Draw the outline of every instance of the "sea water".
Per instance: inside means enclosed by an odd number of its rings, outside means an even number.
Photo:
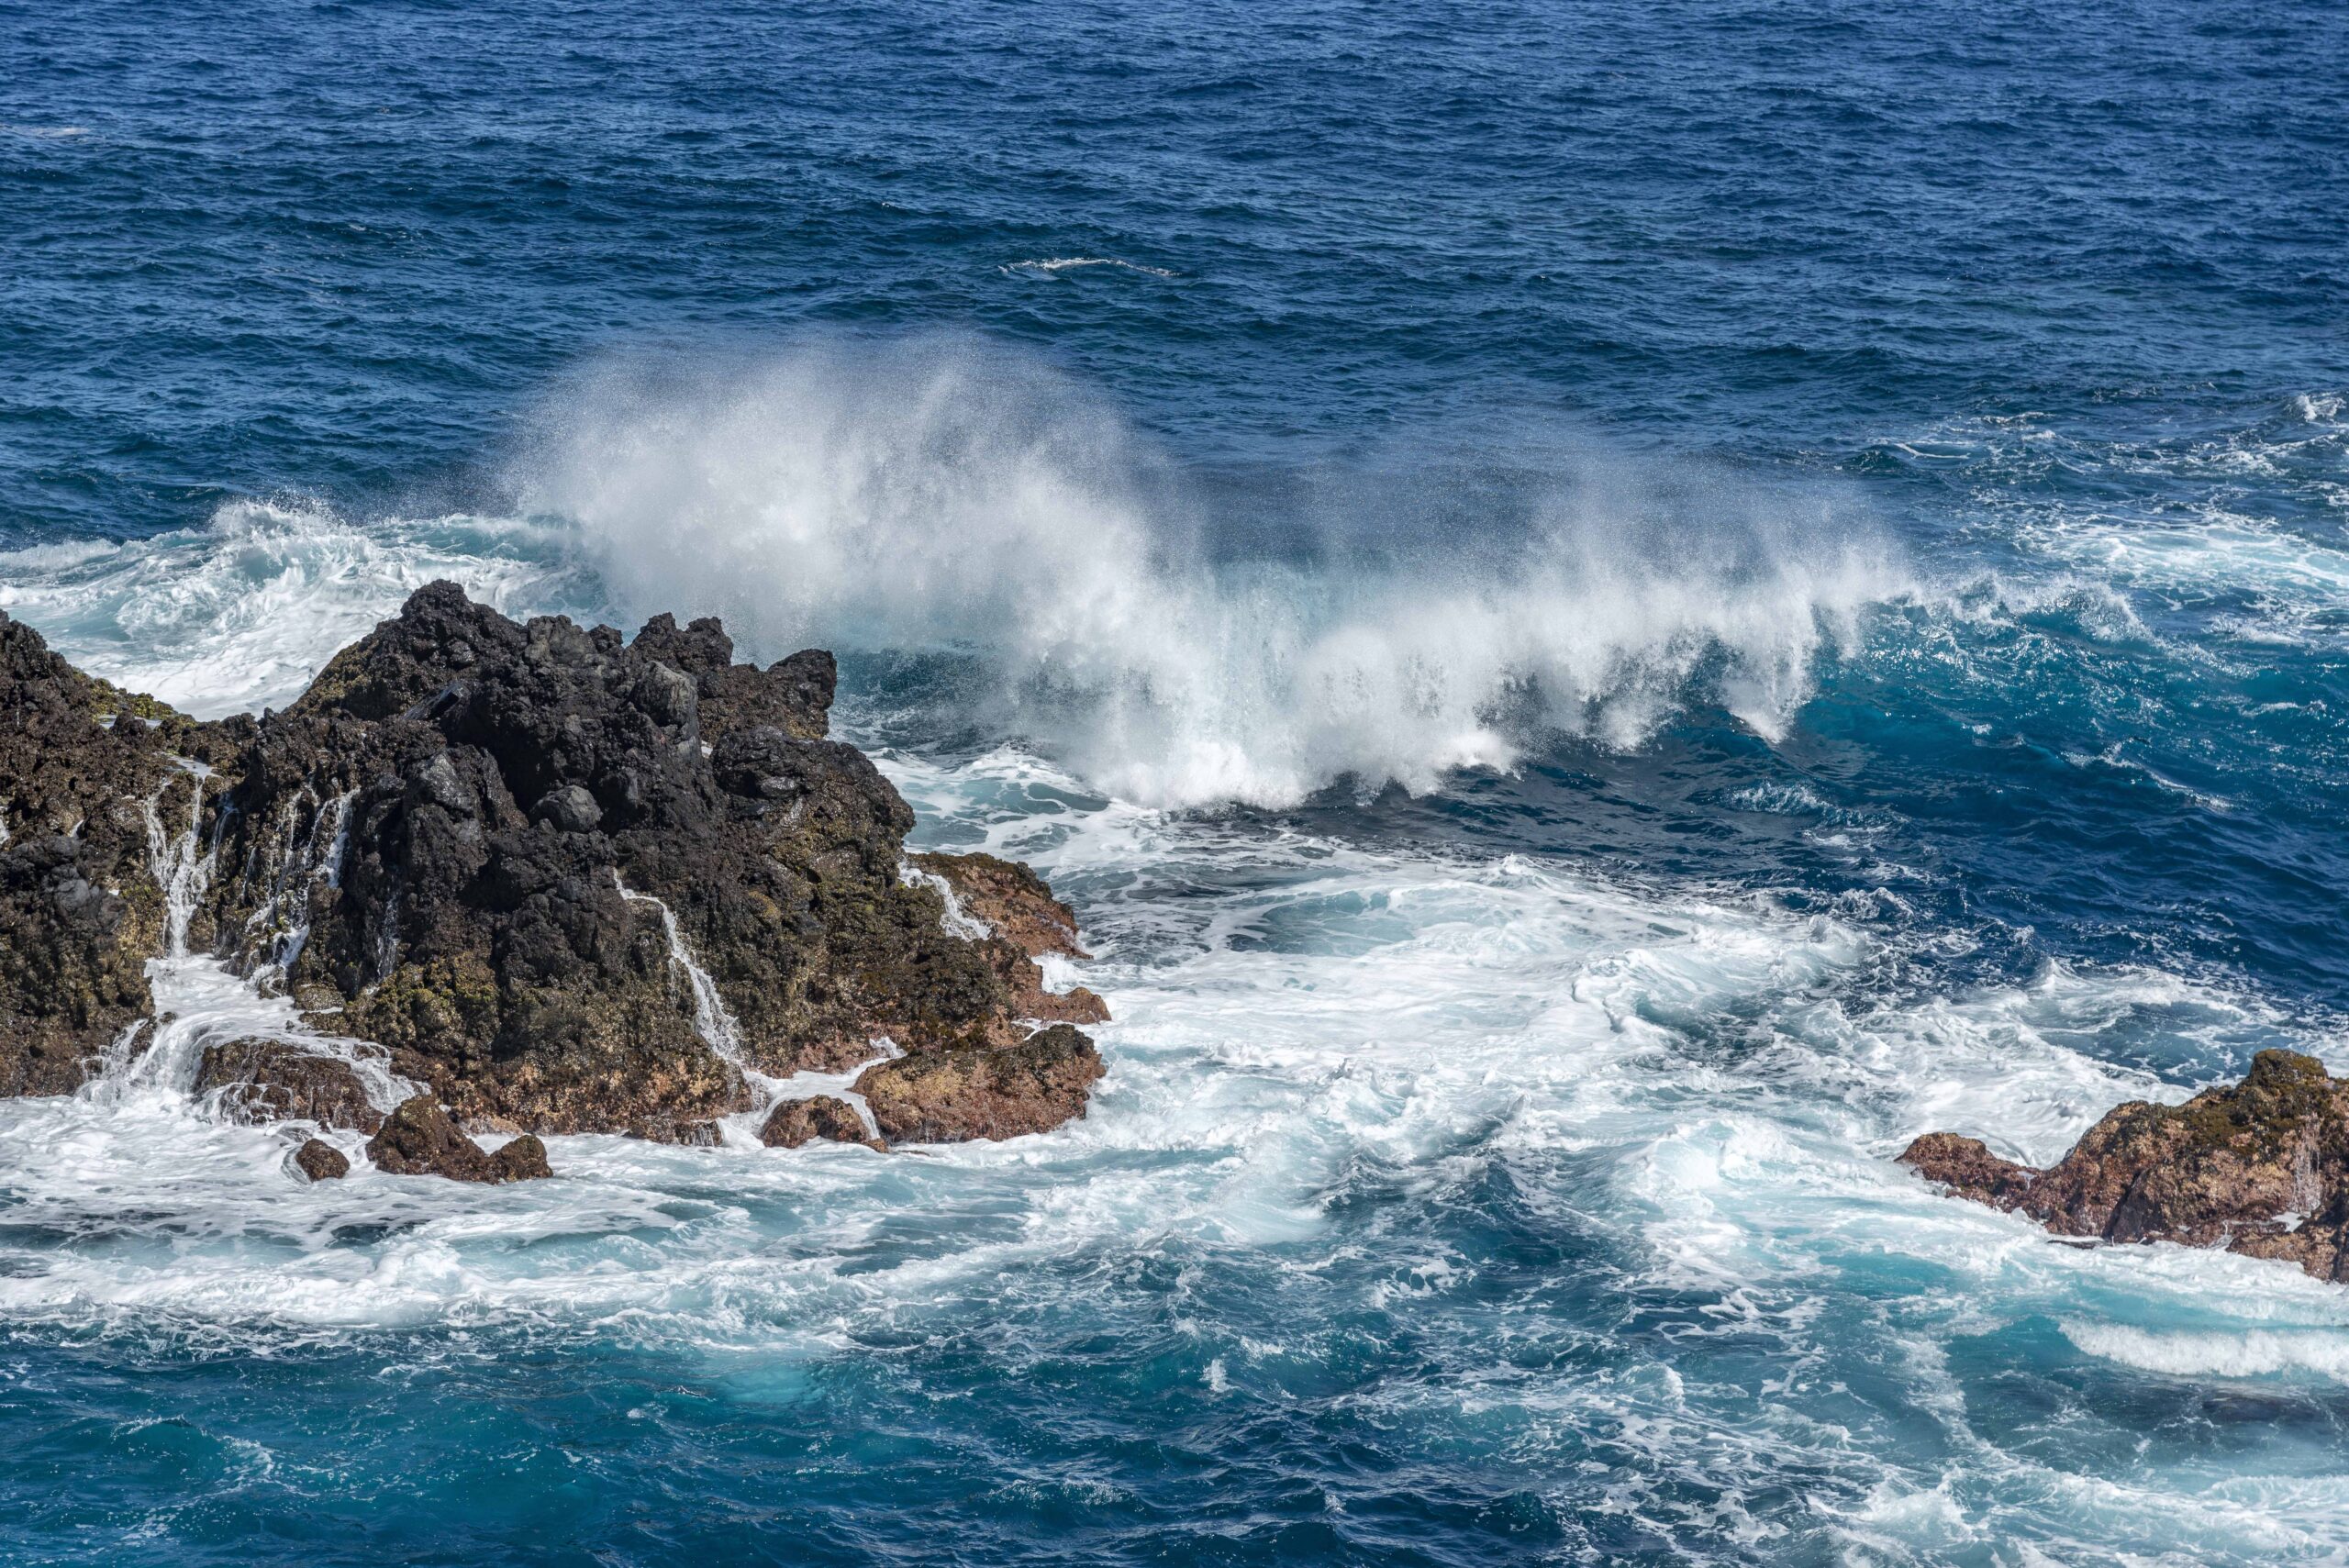
[[[286,704],[330,654],[437,577],[514,614],[724,616],[745,657],[839,651],[837,732],[869,748],[918,811],[917,846],[1026,858],[1077,908],[1092,959],[1052,966],[1107,997],[1106,1076],[1085,1120],[1047,1137],[904,1152],[550,1139],[556,1180],[506,1187],[291,1174],[287,1130],[243,1126],[182,1080],[204,1033],[307,1028],[196,955],[158,959],[175,1040],[70,1097],[0,1103],[0,1561],[32,1562],[2086,1563],[2341,1562],[2349,1531],[2349,1294],[2277,1264],[2165,1247],[2085,1249],[1927,1190],[1889,1158],[1932,1128],[2044,1162],[2122,1099],[2178,1100],[2281,1045],[2349,1067],[2349,25],[2335,5],[2148,5],[2099,12],[1923,6],[200,6],[0,10],[0,605],[87,669],[206,716]],[[159,817],[159,876],[197,876],[204,845]]]

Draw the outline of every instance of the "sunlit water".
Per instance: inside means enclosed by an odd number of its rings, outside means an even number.
[[[918,845],[1030,859],[1077,908],[1094,958],[1051,970],[1105,995],[1107,1075],[1084,1122],[1002,1146],[765,1151],[743,1117],[719,1149],[552,1138],[555,1181],[487,1189],[373,1174],[310,1186],[287,1163],[306,1128],[248,1127],[189,1088],[206,1039],[276,1032],[389,1073],[195,956],[157,961],[174,1018],[77,1096],[0,1106],[0,1558],[30,1562],[729,1562],[2091,1563],[2339,1562],[2349,1517],[2349,1294],[2276,1264],[2166,1248],[2083,1249],[1926,1191],[1888,1157],[1935,1127],[2045,1161],[2122,1098],[2179,1099],[2281,1044],[2349,1069],[2349,359],[2338,9],[2187,7],[2009,23],[1954,9],[1483,13],[711,10],[688,23],[588,5],[548,14],[317,9],[5,17],[20,69],[0,83],[0,602],[89,669],[206,715],[287,703],[328,655],[437,576],[516,614],[719,614],[759,659],[820,643],[843,655],[839,732],[869,746],[918,812]],[[203,847],[159,815],[157,875],[187,885]],[[723,1034],[681,953],[679,1006]]]

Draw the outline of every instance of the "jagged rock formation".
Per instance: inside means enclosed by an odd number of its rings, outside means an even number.
[[[2313,1058],[2274,1049],[2260,1052],[2241,1084],[2207,1090],[2179,1106],[2128,1102],[2107,1114],[2054,1165],[2041,1171],[2000,1159],[1978,1140],[1939,1132],[1919,1137],[1898,1159],[1957,1195],[2030,1216],[2059,1234],[2124,1242],[2165,1240],[2291,1262],[2316,1277],[2349,1283],[2349,1080],[2335,1079]]]
[[[149,866],[153,835],[172,832],[189,819],[198,779],[173,761],[174,753],[206,759],[226,749],[220,727],[198,727],[150,699],[133,698],[82,673],[50,652],[37,632],[0,612],[0,1095],[58,1094],[78,1087],[109,1044],[153,1008],[143,962],[163,941],[164,901]]]
[[[393,1174],[431,1174],[460,1181],[492,1184],[551,1176],[543,1142],[533,1134],[517,1136],[493,1153],[484,1151],[462,1131],[434,1097],[429,1094],[414,1096],[395,1107],[366,1147],[369,1158],[378,1170]]]
[[[886,1146],[871,1137],[854,1106],[835,1095],[816,1095],[806,1099],[785,1100],[777,1104],[760,1129],[760,1140],[769,1147],[797,1148],[813,1140],[867,1144],[880,1150]]]
[[[717,1141],[716,1118],[755,1103],[745,1068],[776,1075],[853,1067],[885,1035],[906,1054],[877,1078],[907,1138],[1007,1137],[1080,1116],[1099,1059],[1069,1023],[1107,1018],[1090,991],[1048,992],[1031,955],[1077,952],[1073,917],[1027,869],[986,856],[905,856],[912,811],[863,755],[825,738],[835,675],[829,654],[807,651],[764,670],[739,663],[718,622],[656,617],[636,638],[551,617],[518,624],[438,583],[338,657],[285,712],[202,725],[84,678],[0,616],[0,1093],[70,1090],[152,1005],[142,965],[168,947],[167,929],[295,1002],[314,1028],[386,1047],[390,1068],[479,1131],[623,1132],[686,1143]],[[295,1118],[392,1136],[349,1066],[281,1040],[212,1043],[198,1080],[237,1115]],[[172,857],[191,868],[167,901],[156,881]],[[949,1106],[953,1084],[972,1085],[973,1106]]]
[[[1097,995],[1081,985],[1061,994],[1047,990],[1036,958],[1053,955],[1083,960],[1090,957],[1078,944],[1074,915],[1028,866],[980,852],[960,854],[929,853],[908,857],[917,870],[941,879],[951,891],[963,917],[986,929],[974,936],[990,965],[1004,984],[1016,1017],[1041,1021],[1082,1024],[1108,1021],[1108,1009]]]
[[[1090,1039],[1065,1024],[1052,1026],[1013,1046],[987,1049],[963,1049],[912,1054],[868,1068],[855,1082],[884,1137],[896,1143],[1008,1139],[1084,1117],[1089,1089],[1106,1072]]]

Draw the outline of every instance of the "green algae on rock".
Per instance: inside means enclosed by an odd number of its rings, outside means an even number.
[[[2167,1241],[2290,1262],[2314,1276],[2349,1284],[2349,1080],[2332,1078],[2317,1059],[2281,1050],[2259,1051],[2241,1084],[2208,1089],[2180,1106],[2130,1102],[2109,1112],[2054,1165],[2040,1171],[1998,1158],[1979,1140],[1940,1132],[1920,1136],[1898,1159],[1957,1195],[2029,1216],[2058,1234],[2122,1242]]]

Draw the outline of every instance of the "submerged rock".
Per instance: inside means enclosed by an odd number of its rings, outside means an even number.
[[[2179,1106],[2132,1101],[2110,1111],[2054,1165],[2041,1171],[2000,1159],[1976,1140],[1937,1132],[1917,1139],[1898,1159],[1958,1195],[2030,1216],[2058,1234],[2124,1242],[2171,1241],[2291,1262],[2316,1277],[2349,1283],[2349,1080],[2334,1079],[2314,1058],[2275,1049],[2260,1052],[2241,1084],[2207,1090]]]
[[[873,1139],[854,1106],[834,1095],[817,1095],[809,1098],[782,1101],[772,1111],[760,1129],[761,1141],[769,1147],[796,1148],[816,1140],[885,1147],[879,1140]]]
[[[222,1090],[222,1106],[247,1120],[309,1119],[329,1127],[373,1134],[384,1119],[371,1101],[358,1072],[347,1062],[306,1051],[287,1041],[266,1039],[241,1039],[207,1047],[200,1059],[195,1090],[200,1095]]]
[[[1085,1115],[1089,1089],[1106,1072],[1091,1039],[1068,1025],[1054,1025],[1014,1045],[910,1054],[870,1068],[855,1081],[882,1134],[892,1142],[932,1142],[1008,1139],[1051,1129]]]
[[[314,1182],[344,1178],[350,1170],[349,1160],[341,1151],[319,1139],[313,1138],[305,1141],[295,1152],[293,1161],[309,1181]]]
[[[924,857],[930,877],[903,875],[912,810],[861,751],[825,737],[836,675],[830,655],[809,650],[765,669],[739,663],[718,622],[656,617],[635,638],[554,616],[517,623],[438,583],[336,657],[285,712],[203,726],[150,705],[111,728],[104,720],[133,705],[52,657],[27,628],[0,623],[0,1093],[62,1093],[153,1006],[142,965],[166,949],[173,907],[190,944],[294,1000],[316,1028],[384,1046],[393,1071],[420,1084],[466,1128],[509,1132],[626,1132],[683,1143],[715,1141],[717,1119],[753,1103],[743,1072],[846,1071],[885,1035],[907,1058],[1022,1051],[1037,1023],[1096,1022],[1108,1013],[1090,991],[1046,992],[1034,954],[1078,954],[1073,916],[1027,868],[985,856]],[[204,1079],[245,1111],[368,1129],[354,1084],[315,1058],[244,1040],[207,1054]],[[1098,1062],[1083,1041],[1091,1072],[1074,1092],[1011,1092],[1013,1053],[984,1071],[954,1068],[924,1091],[926,1137],[1006,1136],[954,1128],[1038,1128],[1079,1113]],[[967,1082],[991,1108],[947,1114],[947,1082]],[[171,901],[157,887],[172,854],[188,868]],[[945,886],[990,930],[951,918]],[[210,766],[202,785],[181,759]]]
[[[532,1134],[517,1137],[493,1153],[486,1152],[461,1130],[443,1107],[429,1094],[408,1098],[394,1110],[367,1146],[368,1157],[378,1169],[391,1174],[431,1174],[460,1181],[492,1184],[551,1175],[542,1141]]]

